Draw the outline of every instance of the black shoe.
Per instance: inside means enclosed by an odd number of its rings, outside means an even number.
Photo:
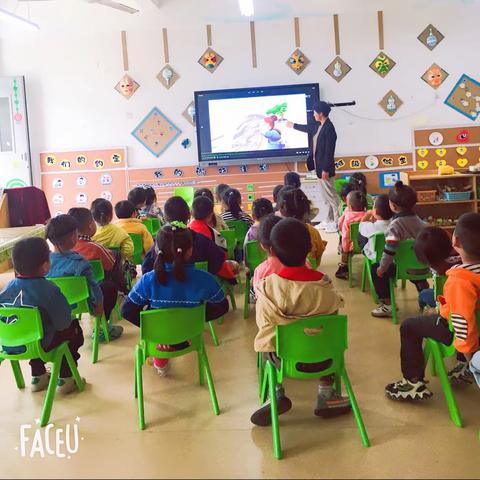
[[[267,426],[271,425],[271,415],[270,400],[266,404],[259,409],[252,415],[250,420],[254,425],[261,426]],[[283,395],[281,396],[277,396],[277,403],[278,415],[285,413],[292,408],[292,403],[290,399]]]
[[[336,273],[335,274],[336,278],[343,279],[348,279],[348,266],[343,264],[339,264],[339,267]]]

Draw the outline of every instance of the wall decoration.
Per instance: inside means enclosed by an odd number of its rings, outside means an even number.
[[[18,92],[19,88],[17,82],[17,78],[13,78],[13,93],[12,97],[15,108],[15,113],[13,116],[14,121],[18,123],[22,121],[23,117],[22,113],[20,112],[20,108],[19,106],[20,102]]]
[[[264,163],[263,164],[259,164],[259,168],[260,172],[264,172],[268,171],[269,168],[268,164]]]
[[[444,103],[472,120],[476,120],[480,112],[480,83],[474,79],[464,74],[463,74],[446,99]]]
[[[429,162],[425,160],[421,160],[417,162],[417,167],[423,170],[427,169],[429,165]]]
[[[211,48],[212,42],[212,38],[211,25],[207,25],[206,29],[207,31],[207,43],[208,47],[199,59],[198,63],[208,71],[211,73],[214,73],[223,60],[223,57]]]
[[[241,165],[240,168],[240,172],[243,173],[248,173],[248,165]]]
[[[300,31],[299,18],[295,16],[294,21],[294,25],[295,49],[292,54],[291,53],[286,62],[287,66],[298,75],[299,75],[303,72],[310,62],[310,61],[300,49]]]
[[[195,105],[194,101],[191,101],[190,103],[185,109],[182,113],[182,115],[191,125],[195,127],[196,123],[195,109]]]
[[[423,44],[430,50],[435,49],[444,38],[445,38],[443,34],[436,29],[432,24],[429,24],[420,34],[417,38]]]
[[[228,173],[228,167],[220,167],[218,168],[218,172],[220,175],[224,175]]]
[[[391,89],[382,99],[379,103],[380,107],[390,116],[394,116],[403,103],[396,93]]]
[[[429,151],[429,150],[425,148],[422,148],[417,150],[417,154],[422,158],[424,158],[428,155]]]
[[[173,175],[176,177],[182,177],[184,173],[182,169],[177,168],[173,171]]]
[[[350,168],[353,169],[358,169],[362,167],[362,163],[359,159],[355,158],[352,158],[350,161]]]
[[[469,131],[465,129],[463,130],[462,130],[457,134],[456,139],[458,143],[465,143],[469,141]]]
[[[123,58],[124,74],[114,88],[126,99],[130,99],[140,86],[128,73],[129,67],[127,44],[126,30],[121,32],[122,56]]]
[[[458,155],[463,156],[467,151],[468,150],[467,147],[461,146],[457,147],[455,148],[457,149],[455,149]]]
[[[435,89],[439,88],[449,75],[447,72],[435,63],[433,63],[421,77],[428,85]]]
[[[181,142],[182,147],[185,149],[189,148],[191,146],[191,142],[190,139],[187,138],[185,139]]]
[[[195,172],[197,176],[205,176],[206,174],[206,169],[203,167],[196,167],[196,171]]]
[[[435,131],[430,134],[428,139],[430,144],[434,146],[437,146],[442,144],[444,140],[443,135],[439,132],[438,132]]]
[[[339,82],[351,71],[351,67],[340,57],[341,52],[340,51],[339,21],[338,15],[336,13],[333,17],[334,26],[335,48],[336,56],[328,66],[325,70],[332,78]]]
[[[380,51],[370,64],[370,68],[383,78],[394,68],[396,64],[394,60],[389,57],[384,51],[384,30],[383,15],[383,11],[378,11],[377,14],[378,27],[379,43],[379,49]]]
[[[154,177],[157,178],[161,178],[163,176],[163,172],[160,170],[156,170],[154,173]]]
[[[469,164],[469,160],[466,158],[461,158],[457,159],[457,164],[460,168],[464,168]]]
[[[127,190],[127,174],[126,151],[124,147],[92,150],[86,148],[79,151],[53,152],[40,153],[41,177],[42,189],[45,193],[48,202],[52,212],[58,211],[57,205],[61,205],[64,212],[68,211],[72,207],[88,205],[94,199],[102,196],[102,192],[109,190],[112,202],[117,202],[126,198]],[[60,163],[50,163],[46,161],[48,157],[61,159],[65,164],[70,163],[70,168],[66,170],[62,168]],[[104,168],[96,170],[93,165],[95,161],[103,163]],[[120,159],[118,163],[112,164],[111,160],[114,156]],[[87,158],[86,162],[77,162],[80,157]]]
[[[436,155],[438,155],[440,157],[444,157],[446,155],[447,151],[445,148],[437,148],[435,151]]]
[[[158,157],[165,151],[180,134],[181,130],[177,127],[156,107],[154,107],[133,131],[132,134],[138,141],[154,155]]]
[[[252,66],[253,68],[257,68],[257,63],[256,42],[255,23],[254,21],[250,21],[250,34],[251,44],[252,62]]]
[[[178,74],[169,63],[170,61],[169,55],[168,36],[167,29],[163,27],[162,31],[163,35],[164,55],[164,66],[157,76],[157,78],[162,84],[165,88],[170,89],[176,82],[179,78]]]
[[[379,176],[380,181],[379,182],[381,188],[392,188],[395,184],[396,182],[400,180],[400,172],[389,172],[387,173],[380,173]]]
[[[369,169],[375,169],[377,168],[379,164],[379,160],[377,156],[373,155],[370,155],[365,158],[365,166]]]

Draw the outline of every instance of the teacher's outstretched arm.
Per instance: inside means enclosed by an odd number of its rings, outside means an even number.
[[[309,134],[313,134],[315,129],[315,125],[313,124],[299,124],[289,121],[287,121],[286,125],[288,128],[292,128],[299,131]]]

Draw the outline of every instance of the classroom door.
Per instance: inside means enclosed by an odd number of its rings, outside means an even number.
[[[23,75],[13,77],[0,77],[0,188],[9,188],[25,186],[32,184],[30,149],[24,78]]]

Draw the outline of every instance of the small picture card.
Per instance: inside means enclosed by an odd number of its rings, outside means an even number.
[[[370,65],[370,68],[383,78],[395,67],[396,63],[395,61],[382,51],[374,58]]]
[[[444,39],[444,35],[440,32],[430,23],[420,34],[417,38],[423,44],[430,50],[434,50],[440,43]]]
[[[325,70],[333,79],[339,82],[351,71],[351,67],[338,56],[327,66]]]
[[[391,89],[382,99],[379,104],[384,111],[390,116],[395,115],[403,103],[396,93]]]
[[[211,73],[214,73],[223,60],[223,57],[210,47],[208,47],[199,59],[198,63],[208,71]]]
[[[157,78],[162,84],[166,89],[170,89],[176,82],[179,78],[178,73],[167,63],[162,69],[157,76]]]
[[[288,58],[286,62],[287,66],[292,70],[298,75],[299,75],[303,72],[310,62],[310,61],[302,51],[298,47]]]
[[[116,85],[114,88],[126,99],[130,99],[140,86],[134,79],[127,74],[125,74]]]

